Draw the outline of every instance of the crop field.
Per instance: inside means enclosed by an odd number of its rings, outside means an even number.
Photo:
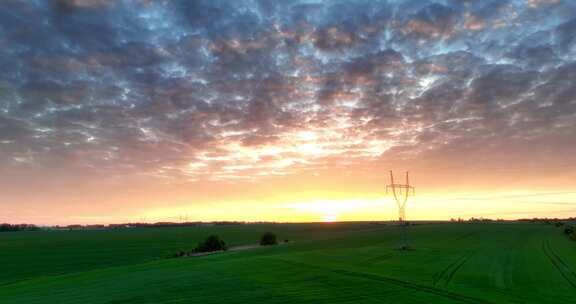
[[[412,250],[397,250],[401,237],[401,228],[393,225],[362,223],[333,223],[329,224],[265,224],[200,227],[148,228],[108,230],[17,232],[0,234],[0,304],[19,303],[205,303],[576,303],[576,242],[571,241],[552,225],[521,223],[429,223],[409,227],[408,236]],[[211,234],[219,234],[231,247],[256,244],[262,232],[275,232],[281,241],[290,240],[286,244],[245,249],[194,257],[168,258],[174,251],[193,248],[196,243]]]

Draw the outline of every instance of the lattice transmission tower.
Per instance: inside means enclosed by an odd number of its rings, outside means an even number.
[[[406,205],[410,194],[415,195],[415,188],[410,185],[409,176],[409,172],[406,172],[405,177],[405,184],[395,183],[394,180],[394,175],[392,171],[390,171],[390,184],[386,185],[386,193],[387,195],[390,189],[393,195],[395,201],[397,205],[399,214],[398,219],[399,224],[402,228],[402,240],[401,249],[408,249],[407,240],[407,234],[406,230],[407,226],[406,219]]]

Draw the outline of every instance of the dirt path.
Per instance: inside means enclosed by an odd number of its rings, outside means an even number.
[[[188,257],[194,257],[203,256],[221,253],[230,252],[242,251],[268,247],[274,247],[269,245],[268,246],[264,246],[257,244],[249,244],[247,245],[234,246],[229,248],[227,249],[229,250],[223,250],[208,252],[198,253],[194,253],[187,256]],[[288,244],[290,243],[277,243],[279,244],[273,246],[279,246]]]

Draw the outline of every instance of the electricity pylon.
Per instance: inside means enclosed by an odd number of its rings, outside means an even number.
[[[390,171],[390,184],[386,186],[386,193],[387,195],[390,188],[398,208],[399,215],[398,219],[399,224],[402,228],[402,240],[401,249],[408,249],[407,240],[407,233],[406,231],[407,223],[405,222],[406,218],[406,205],[410,192],[415,196],[415,188],[409,184],[409,174],[410,173],[406,172],[406,179],[405,184],[399,184],[394,182],[394,176],[392,171]]]

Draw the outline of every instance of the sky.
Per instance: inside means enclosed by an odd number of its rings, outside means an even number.
[[[210,1],[164,0],[2,0],[0,4],[0,222],[25,222],[42,224],[109,223],[132,221],[209,221],[213,220],[280,221],[390,220],[398,218],[395,202],[384,192],[392,169],[399,181],[407,170],[417,193],[408,200],[407,219],[559,217],[576,216],[576,1],[562,0],[396,0],[381,1],[259,0]]]

